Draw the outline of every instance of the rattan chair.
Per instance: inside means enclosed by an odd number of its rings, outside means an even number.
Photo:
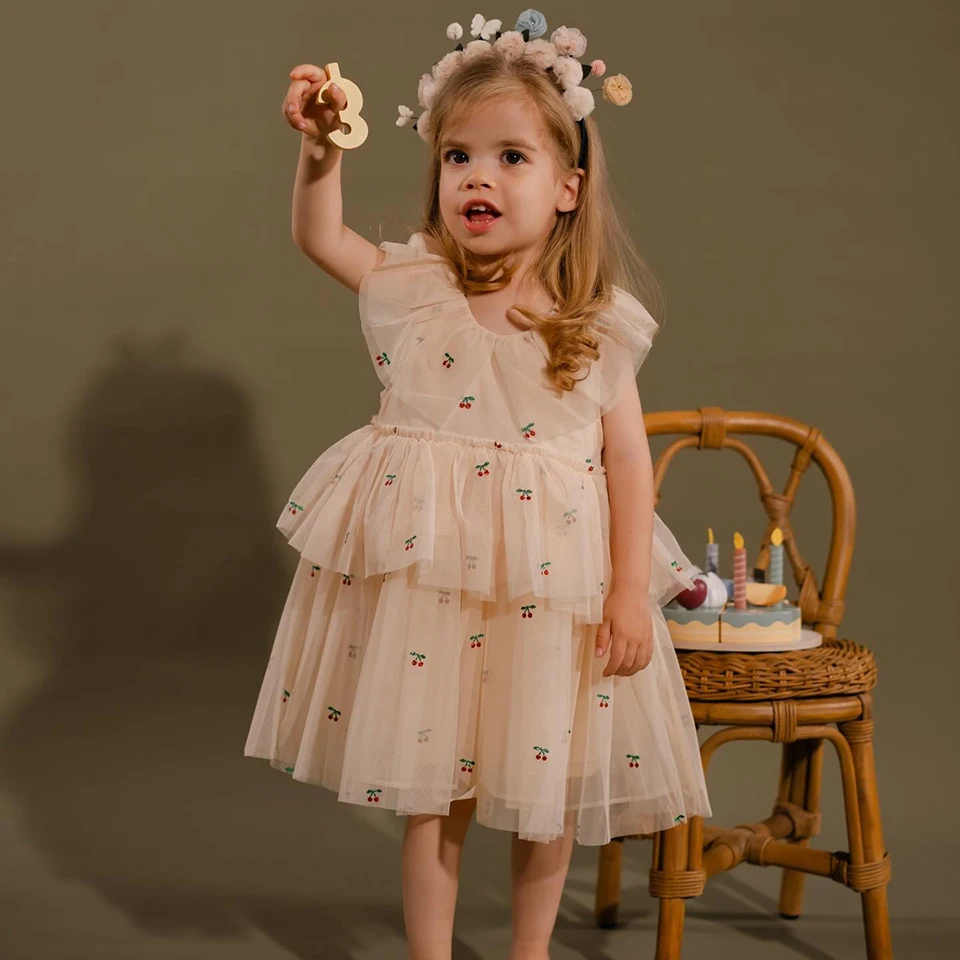
[[[700,896],[708,878],[743,863],[783,868],[779,905],[780,916],[794,919],[800,915],[805,874],[827,877],[861,894],[868,960],[892,958],[886,887],[892,871],[883,839],[874,764],[872,690],[876,682],[876,666],[871,651],[849,640],[837,639],[854,541],[855,511],[852,484],[840,458],[818,429],[778,415],[705,408],[695,411],[650,413],[644,417],[648,435],[680,434],[654,462],[656,501],[666,469],[680,449],[731,449],[743,455],[755,477],[769,522],[755,568],[767,569],[769,535],[779,526],[799,593],[802,621],[823,634],[823,645],[815,649],[770,653],[677,652],[696,723],[722,726],[700,746],[704,772],[718,746],[736,740],[763,740],[783,744],[778,793],[770,816],[760,822],[729,828],[706,826],[699,817],[654,835],[649,891],[660,900],[656,960],[680,958],[686,898]],[[799,484],[812,460],[822,470],[832,498],[832,536],[821,587],[801,556],[789,516]],[[849,851],[830,852],[807,845],[819,833],[821,776],[825,740],[831,742],[839,758]],[[616,925],[623,845],[623,837],[601,848],[596,900],[596,923],[605,927]],[[795,445],[789,478],[782,494],[774,490],[757,454],[734,434],[764,435]]]

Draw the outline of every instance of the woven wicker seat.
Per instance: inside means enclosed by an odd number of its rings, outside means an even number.
[[[676,651],[689,697],[700,701],[759,700],[818,697],[865,692],[875,687],[877,670],[873,655],[867,648],[846,639],[833,640],[827,639],[822,646],[807,650],[767,653],[724,653],[689,651]]]
[[[866,647],[838,636],[854,541],[855,513],[852,485],[842,461],[818,429],[774,414],[705,409],[645,415],[647,435],[679,434],[653,464],[656,502],[666,470],[677,453],[686,448],[736,451],[744,457],[756,480],[769,523],[755,568],[767,569],[769,536],[777,526],[784,534],[784,551],[798,589],[802,621],[823,635],[823,646],[807,650],[763,653],[677,652],[696,724],[721,726],[700,745],[705,774],[718,747],[737,740],[761,740],[781,744],[779,790],[766,820],[729,828],[705,825],[699,816],[655,835],[649,892],[660,900],[656,959],[673,960],[680,958],[686,898],[700,896],[709,878],[745,862],[783,868],[779,909],[782,917],[799,918],[806,873],[828,878],[861,895],[868,960],[886,960],[892,956],[886,889],[892,871],[883,840],[874,764],[872,690],[878,678],[874,657]],[[802,558],[789,515],[800,481],[812,462],[825,476],[832,500],[832,536],[821,584]],[[808,845],[820,830],[820,797],[824,744],[832,744],[840,767],[849,851],[826,851]],[[619,838],[601,849],[595,916],[600,926],[615,926],[619,901],[623,840]],[[734,433],[779,438],[796,447],[784,492],[775,491],[757,454]]]

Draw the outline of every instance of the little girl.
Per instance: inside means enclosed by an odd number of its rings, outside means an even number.
[[[342,224],[341,152],[325,135],[347,126],[347,96],[333,85],[315,100],[328,75],[313,64],[294,69],[283,115],[303,134],[293,213],[294,239],[308,257],[358,295],[361,327],[383,388],[378,415],[322,454],[295,487],[277,525],[300,555],[244,750],[301,781],[337,791],[340,800],[406,815],[402,883],[407,934],[413,958],[449,957],[461,850],[469,820],[513,833],[513,958],[546,958],[573,843],[602,845],[619,836],[658,831],[710,811],[689,702],[660,607],[688,585],[686,557],[653,509],[652,470],[635,376],[659,327],[648,311],[620,285],[629,242],[615,215],[585,79],[605,72],[602,62],[580,63],[586,42],[579,31],[561,27],[546,41],[542,14],[527,10],[513,31],[474,17],[473,40],[447,54],[420,80],[418,134],[430,147],[430,176],[421,229],[404,242],[372,244]],[[620,75],[604,83],[605,99],[626,103],[630,82]],[[414,113],[402,106],[398,127],[411,122]]]

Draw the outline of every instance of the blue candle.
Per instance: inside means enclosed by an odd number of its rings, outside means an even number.
[[[769,583],[774,584],[783,584],[783,559],[782,532],[779,527],[774,529],[771,536],[769,572]]]
[[[713,533],[712,528],[708,528],[708,542],[706,546],[706,553],[705,572],[711,572],[718,573],[718,544],[714,542]]]

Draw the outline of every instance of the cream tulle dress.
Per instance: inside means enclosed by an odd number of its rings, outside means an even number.
[[[276,525],[301,556],[280,621],[245,747],[245,755],[263,758],[295,779],[337,791],[340,800],[403,813],[447,814],[453,799],[476,797],[478,823],[547,842],[571,826],[579,843],[598,846],[617,836],[664,829],[693,815],[711,815],[693,720],[674,649],[659,607],[691,583],[683,569],[690,564],[660,517],[654,516],[650,590],[655,649],[649,666],[629,678],[601,676],[607,659],[593,654],[606,583],[610,582],[607,488],[601,459],[603,415],[626,379],[635,377],[657,327],[641,303],[620,288],[604,315],[601,357],[573,392],[554,391],[542,370],[547,347],[535,331],[499,335],[478,324],[444,259],[427,251],[424,235],[415,232],[407,243],[382,242],[386,260],[362,278],[359,301],[362,329],[383,387],[379,415],[323,452],[296,486]]]

